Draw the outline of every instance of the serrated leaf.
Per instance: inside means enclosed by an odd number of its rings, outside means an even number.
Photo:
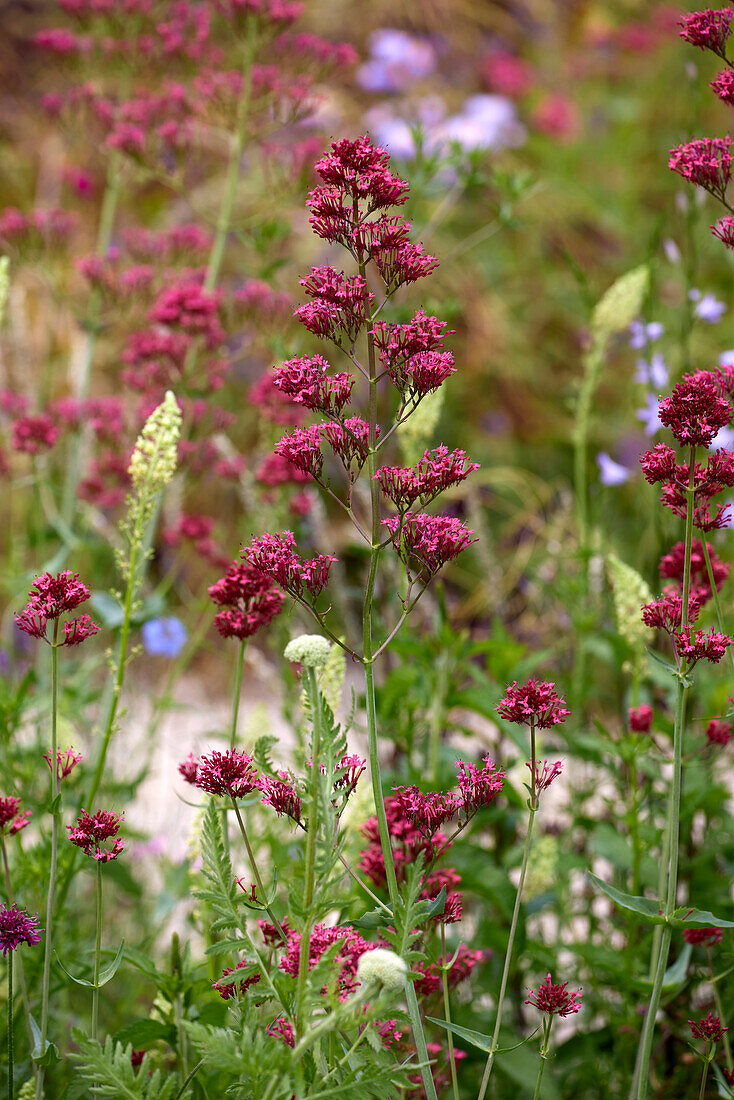
[[[88,1083],[90,1092],[97,1096],[112,1098],[116,1100],[170,1100],[179,1086],[178,1076],[167,1071],[165,1077],[159,1068],[152,1072],[149,1054],[145,1055],[138,1071],[134,1069],[131,1059],[132,1043],[124,1045],[108,1036],[103,1047],[95,1040],[90,1039],[79,1029],[73,1028],[72,1033],[79,1050],[71,1052],[70,1057],[78,1064],[77,1075]]]
[[[602,892],[618,905],[628,910],[635,912],[647,922],[655,924],[666,924],[666,917],[661,914],[659,902],[642,897],[631,895],[619,890],[605,883],[591,872],[587,872],[588,876]]]

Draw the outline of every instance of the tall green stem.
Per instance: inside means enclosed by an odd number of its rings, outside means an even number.
[[[311,931],[313,927],[313,909],[317,836],[319,827],[318,809],[320,773],[319,767],[321,734],[321,704],[315,668],[310,667],[306,670],[312,720],[312,742],[311,783],[306,851],[304,896],[303,905],[305,916],[305,925],[301,936],[296,1003],[296,1032],[299,1039],[303,1036],[305,1028],[305,1008],[304,1004],[306,984],[309,968]]]
[[[543,1040],[540,1051],[540,1062],[533,1100],[539,1100],[541,1092],[541,1087],[544,1070],[550,1047],[550,1036],[553,1020],[553,1015],[548,1015],[544,1025],[544,1031]]]
[[[246,127],[252,88],[252,66],[257,47],[257,38],[254,32],[254,22],[248,20],[245,30],[243,52],[243,62],[241,72],[243,84],[237,111],[236,125],[230,139],[230,152],[214,242],[210,256],[204,286],[207,291],[213,290],[218,280],[225,249],[239,176],[241,156],[244,150]]]
[[[94,968],[94,982],[92,998],[92,1010],[91,1039],[98,1039],[99,982],[101,955],[102,915],[102,874],[101,863],[97,860],[96,871],[96,934]]]
[[[520,876],[517,888],[507,947],[496,1010],[496,1018],[492,1041],[478,1095],[478,1100],[483,1100],[486,1093],[495,1058],[499,1045],[499,1038],[501,1029],[503,1008],[507,985],[509,977],[512,955],[530,850],[534,820],[537,808],[531,805],[523,852]]]
[[[678,670],[673,749],[673,774],[668,811],[667,834],[668,838],[667,885],[664,912],[667,922],[673,916],[676,903],[678,874],[683,734],[689,683],[684,660]],[[640,1040],[638,1063],[636,1100],[646,1100],[650,1063],[657,1011],[659,1007],[672,933],[672,926],[666,922],[661,936],[653,986]],[[691,447],[686,517],[684,567],[682,594],[681,628],[686,628],[689,618],[689,602],[691,567],[691,554],[695,490],[695,447]]]
[[[7,1017],[8,1074],[8,1100],[13,1100],[14,1086],[14,1025],[13,1002],[13,967],[14,953],[11,949],[7,957],[8,1010]]]
[[[448,983],[448,969],[446,965],[445,925],[442,921],[441,926],[442,960],[442,969],[441,967],[444,1006],[444,1016],[446,1023],[450,1025],[451,1019],[450,1001]],[[449,1063],[451,1072],[452,1088],[454,1100],[459,1100],[458,1082],[454,1054],[453,1034],[449,1027],[447,1033]]]
[[[234,748],[236,739],[243,673],[244,660],[246,645],[246,640],[242,639],[238,653],[235,670],[235,680],[233,696],[233,703],[230,733],[230,747]]]
[[[711,1046],[710,1042],[707,1042],[706,1047],[706,1054],[703,1067],[698,1100],[705,1100],[706,1085],[710,1061],[711,1059]]]
[[[31,1050],[33,1046],[33,1036],[30,1021],[30,1009],[22,957],[18,955],[18,979],[29,1041]],[[0,832],[0,850],[2,857],[8,901],[8,905],[13,905],[14,899],[6,846],[4,836]]]
[[[53,940],[52,930],[53,926],[55,883],[57,870],[59,806],[57,800],[60,794],[60,784],[57,755],[58,644],[59,621],[58,616],[54,621],[52,644],[51,699],[51,740],[50,767],[51,781],[50,785],[52,821],[51,852],[46,912],[45,947],[42,986],[41,1021],[40,1030],[40,1056],[45,1055],[48,1028],[50,976],[50,969]],[[45,1071],[41,1065],[36,1081],[36,1100],[42,1100]]]

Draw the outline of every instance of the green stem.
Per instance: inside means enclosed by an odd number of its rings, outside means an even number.
[[[639,829],[639,810],[638,775],[635,752],[633,748],[629,765],[629,782],[631,794],[630,815],[630,837],[632,844],[632,896],[638,896],[640,892],[641,851]]]
[[[713,962],[710,948],[707,948],[707,954],[708,960],[714,999],[717,1014],[723,1027],[726,1023],[726,1020],[718,988],[717,980],[714,974]],[[728,1030],[724,1030],[722,1035],[725,1051],[725,1058],[728,1069],[730,1073],[734,1067],[734,1063]]]
[[[449,675],[447,655],[442,653],[438,658],[437,681],[435,688],[433,701],[429,716],[429,738],[428,771],[434,783],[438,783],[441,741],[445,712],[445,702],[449,684]]]
[[[478,1095],[478,1100],[483,1100],[486,1093],[499,1043],[502,1020],[502,1014],[507,985],[509,977],[512,955],[529,856],[535,815],[537,811],[534,805],[530,806],[530,814],[523,852],[520,876],[516,894],[499,994],[497,1002],[495,1026],[492,1041]]]
[[[117,154],[113,154],[109,161],[107,181],[101,208],[95,254],[103,258],[107,252],[111,239],[121,186],[121,173]],[[89,392],[92,365],[99,328],[101,293],[96,289],[91,292],[84,322],[85,337],[80,369],[77,376],[76,396],[81,399],[87,398]],[[77,487],[82,466],[84,448],[81,437],[77,438],[69,456],[62,496],[62,518],[67,525],[71,524],[75,507]]]
[[[451,1024],[451,1015],[448,982],[448,970],[446,966],[445,924],[441,922],[442,964],[441,968],[444,1006],[444,1018],[447,1024]],[[454,1054],[453,1034],[449,1026],[447,1030],[448,1053],[454,1100],[459,1100],[458,1082]]]
[[[102,883],[101,862],[97,861],[96,870],[96,934],[94,968],[94,984],[92,996],[92,1015],[91,1038],[96,1040],[98,1036],[99,984],[101,956],[102,918]]]
[[[50,969],[53,941],[54,896],[58,854],[58,834],[59,806],[54,804],[60,792],[60,782],[58,774],[57,749],[58,645],[59,620],[58,616],[54,621],[52,644],[51,695],[51,748],[50,759],[52,818],[51,852],[46,911],[45,944],[42,989],[40,1037],[40,1055],[45,1053],[48,1029],[49,1007]],[[44,1067],[40,1067],[36,1081],[36,1100],[42,1100],[45,1071]]]
[[[296,1019],[297,1035],[299,1039],[303,1036],[305,1027],[305,992],[309,966],[311,933],[313,925],[313,909],[317,837],[319,828],[318,809],[320,772],[319,765],[321,746],[321,704],[315,668],[309,667],[306,672],[313,728],[312,733],[311,786],[310,794],[305,869],[304,902],[305,924],[301,936],[296,1001]]]
[[[232,133],[229,158],[215,236],[203,288],[209,292],[216,286],[219,276],[227,239],[239,176],[240,164],[245,142],[245,129],[249,109],[252,87],[252,64],[257,50],[257,38],[254,32],[254,21],[248,20],[245,30],[243,60],[241,72],[243,81],[242,90],[237,108],[237,117],[235,129]]]
[[[539,1100],[543,1074],[549,1051],[550,1036],[553,1020],[553,1015],[548,1015],[546,1022],[544,1024],[544,1030],[543,1041],[540,1051],[540,1062],[533,1100]]]
[[[710,1061],[710,1048],[711,1044],[707,1041],[706,1048],[706,1056],[704,1062],[699,1093],[698,1100],[705,1100],[705,1095],[707,1079]]]
[[[14,952],[11,950],[8,955],[7,960],[8,1009],[7,1024],[8,1068],[8,1100],[13,1100],[14,1064],[14,1029],[13,1006],[13,966]]]
[[[238,653],[235,671],[235,679],[231,725],[230,736],[230,748],[234,748],[236,739],[243,672],[246,644],[246,639],[242,639]]]
[[[246,848],[251,869],[256,882],[260,900],[283,942],[287,944],[287,937],[281,925],[267,900],[267,894],[258,866],[237,801],[232,797],[232,803]]]

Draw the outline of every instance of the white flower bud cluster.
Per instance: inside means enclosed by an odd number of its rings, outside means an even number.
[[[359,959],[357,969],[357,977],[362,984],[379,984],[389,991],[398,992],[404,988],[408,969],[404,960],[394,952],[384,948],[378,948],[364,952]]]
[[[315,668],[325,666],[328,661],[331,650],[331,642],[319,635],[311,635],[305,634],[292,639],[285,648],[284,656],[288,661],[299,663],[308,668]]]
[[[177,452],[182,418],[180,409],[173,393],[167,390],[164,400],[148,418],[136,442],[128,471],[132,481],[134,493],[153,496],[172,480],[177,467]]]

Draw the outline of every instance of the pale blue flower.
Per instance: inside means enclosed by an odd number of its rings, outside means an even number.
[[[630,478],[632,471],[628,468],[616,462],[606,452],[601,452],[597,454],[597,462],[600,473],[600,480],[603,485],[608,486],[613,486],[622,484]]]
[[[659,390],[664,388],[668,385],[669,377],[668,369],[663,356],[661,352],[655,352],[648,361],[640,358],[636,362],[636,371],[635,380],[643,384],[648,384]]]
[[[734,430],[728,427],[722,427],[713,439],[710,445],[710,449],[716,451],[724,449],[729,450],[734,450]]]
[[[718,301],[713,294],[708,293],[702,296],[700,291],[694,288],[689,291],[689,299],[697,303],[694,310],[695,316],[702,321],[713,324],[718,323],[727,308],[725,303]]]
[[[366,91],[374,93],[385,93],[403,91],[416,81],[427,77],[435,70],[437,62],[436,51],[429,42],[416,38],[402,30],[383,28],[373,32],[369,39],[370,59],[358,68],[356,76],[358,84]]]
[[[646,404],[644,408],[638,408],[636,411],[637,418],[643,422],[643,429],[646,435],[652,436],[658,432],[662,426],[659,416],[659,400],[655,395],[648,393],[645,397]]]
[[[647,344],[660,338],[664,333],[664,326],[658,322],[654,322],[646,323],[639,319],[632,322],[629,327],[630,336],[629,343],[630,347],[638,350],[644,348]]]
[[[142,640],[144,649],[149,655],[174,658],[179,655],[185,644],[188,634],[185,626],[178,618],[170,616],[150,619],[142,627]]]

